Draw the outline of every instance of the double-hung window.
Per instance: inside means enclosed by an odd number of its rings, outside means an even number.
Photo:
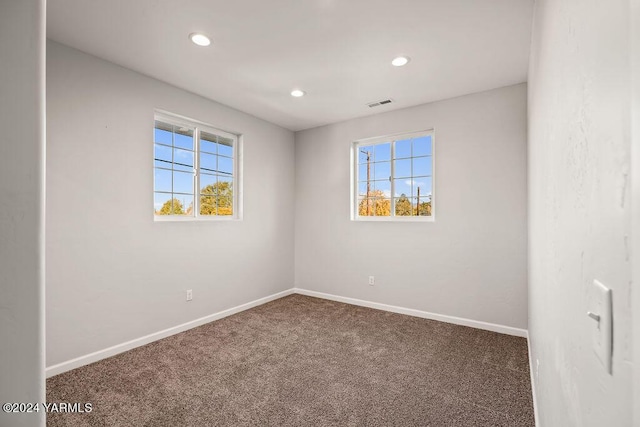
[[[412,133],[354,141],[352,149],[353,166],[352,181],[353,185],[352,210],[352,220],[434,220],[434,135],[432,130]]]
[[[238,136],[201,123],[163,114],[156,114],[154,129],[154,212],[156,220],[169,219],[223,218],[238,218]]]

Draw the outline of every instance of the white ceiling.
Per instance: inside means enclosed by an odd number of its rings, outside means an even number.
[[[293,130],[297,130],[527,81],[527,75],[533,0],[159,0],[48,0],[48,36],[52,39]],[[192,44],[187,35],[196,31],[208,34],[214,40],[211,46],[204,48]],[[397,68],[389,63],[397,55],[409,55],[412,59],[408,66]],[[391,97],[394,103],[372,109],[364,104]],[[304,98],[292,98],[289,93],[295,87],[308,92]]]

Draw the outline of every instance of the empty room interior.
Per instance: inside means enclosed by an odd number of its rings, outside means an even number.
[[[640,426],[640,290],[640,19],[640,0],[589,2],[574,0],[288,0],[227,2],[219,0],[1,0],[0,9],[0,193],[0,426],[536,426],[541,427]]]

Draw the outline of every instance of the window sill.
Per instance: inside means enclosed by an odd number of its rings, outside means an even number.
[[[427,217],[357,217],[351,220],[357,222],[396,222],[400,223],[405,222],[435,222],[435,218],[432,216]]]
[[[213,216],[207,217],[201,216],[197,217],[187,216],[173,216],[169,215],[163,216],[154,215],[154,222],[216,222],[241,221],[242,218],[231,216]]]

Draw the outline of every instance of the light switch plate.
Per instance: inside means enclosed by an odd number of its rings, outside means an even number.
[[[591,323],[592,327],[593,347],[594,351],[604,367],[607,373],[612,374],[612,345],[613,341],[612,330],[613,323],[612,320],[612,291],[597,280],[594,280],[592,298],[588,313],[587,321]]]

